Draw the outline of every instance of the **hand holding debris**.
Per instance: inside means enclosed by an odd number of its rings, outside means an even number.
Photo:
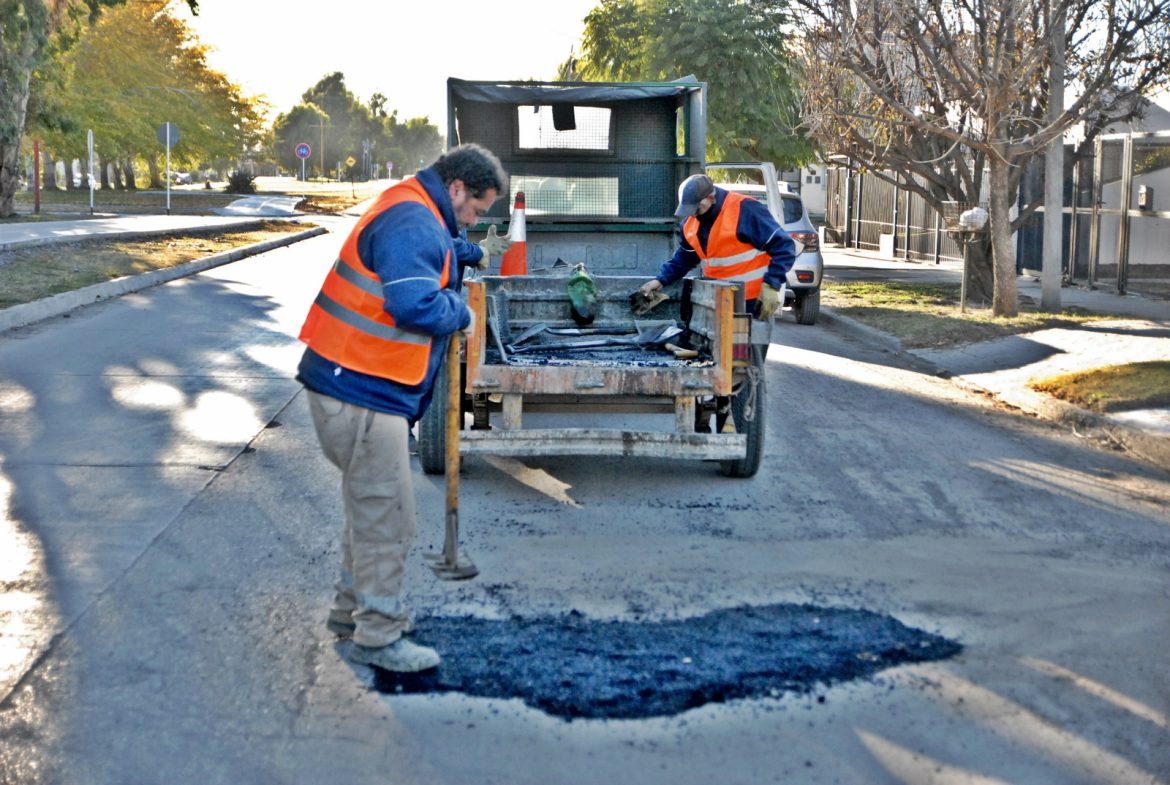
[[[630,296],[631,308],[635,314],[640,316],[645,314],[661,303],[668,299],[667,295],[662,291],[663,285],[658,279],[652,279],[644,284]]]

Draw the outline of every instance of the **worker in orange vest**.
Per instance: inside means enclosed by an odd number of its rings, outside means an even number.
[[[506,175],[498,159],[487,149],[469,143],[452,149],[434,164],[384,191],[351,231],[311,308],[299,336],[307,344],[296,377],[306,386],[309,407],[324,455],[341,470],[345,518],[340,575],[326,627],[353,640],[346,651],[349,660],[403,673],[437,667],[440,654],[403,636],[410,630],[410,618],[401,600],[406,558],[417,528],[407,433],[427,408],[452,333],[473,331],[473,314],[459,295],[462,273],[457,250],[461,231],[474,224],[506,188]]]
[[[675,216],[683,220],[679,245],[673,257],[662,265],[657,276],[639,288],[645,297],[680,279],[701,263],[704,278],[742,282],[749,311],[760,319],[769,319],[783,304],[781,298],[786,275],[796,259],[796,245],[764,205],[754,199],[716,187],[708,175],[696,174],[683,181],[679,188],[679,203]]]

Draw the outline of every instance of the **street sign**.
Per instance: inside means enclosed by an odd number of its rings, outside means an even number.
[[[179,141],[180,133],[178,126],[173,123],[167,122],[160,126],[157,131],[157,137],[160,144],[167,145],[174,145]]]
[[[356,163],[356,159],[351,156],[346,159],[346,165],[349,167],[353,167]]]
[[[295,155],[302,160],[309,158],[312,152],[309,144],[305,143],[298,143],[295,148]]]

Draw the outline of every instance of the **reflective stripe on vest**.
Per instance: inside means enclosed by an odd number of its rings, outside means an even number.
[[[361,262],[357,251],[360,234],[373,220],[392,207],[405,202],[414,202],[424,205],[446,230],[440,211],[421,184],[413,177],[385,190],[368,212],[364,214],[345,241],[340,255],[327,275],[301,330],[300,339],[321,356],[346,368],[410,385],[419,384],[425,378],[432,346],[432,336],[396,326],[392,317],[386,311],[381,279]],[[450,281],[451,251],[447,248],[438,285],[445,288]]]
[[[709,278],[744,283],[745,299],[752,300],[759,298],[763,278],[770,264],[770,255],[739,239],[736,235],[742,202],[749,198],[729,191],[711,228],[705,249],[699,242],[699,220],[693,216],[684,223],[683,232],[685,238],[702,261],[702,274]]]

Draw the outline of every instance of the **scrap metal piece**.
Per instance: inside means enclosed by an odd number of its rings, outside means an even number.
[[[647,294],[638,289],[630,296],[631,307],[635,315],[642,316],[670,298],[664,292],[659,290]]]

